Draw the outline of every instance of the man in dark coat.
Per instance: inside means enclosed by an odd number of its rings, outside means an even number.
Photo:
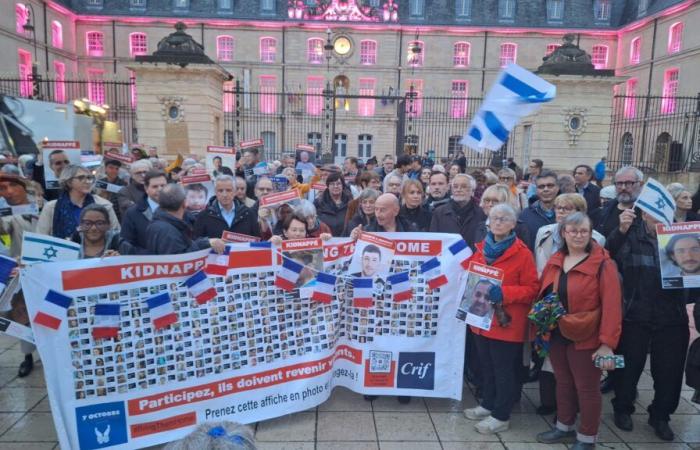
[[[528,207],[522,211],[518,220],[518,225],[526,235],[525,243],[531,251],[534,251],[535,241],[538,229],[542,226],[555,223],[554,201],[559,192],[559,188],[557,183],[558,177],[553,171],[544,169],[535,180],[536,194],[537,200]]]
[[[636,201],[642,189],[643,173],[635,167],[631,166],[625,166],[617,171],[613,178],[616,194],[616,198],[606,203],[603,207],[589,213],[593,221],[594,229],[607,238],[615,230],[619,227],[620,222],[619,218],[623,211],[633,208]],[[639,220],[641,220],[640,210],[636,209],[635,211]]]
[[[99,195],[112,203],[113,209],[119,221],[121,222],[123,217],[119,208],[118,199],[118,192],[113,191],[116,186],[125,186],[126,184],[119,176],[119,171],[122,166],[120,161],[113,159],[106,159],[104,163],[104,169],[105,175],[98,180],[98,195]],[[104,188],[99,187],[99,182],[106,183],[108,186]]]
[[[222,239],[212,238],[203,238],[193,239],[191,226],[184,220],[185,214],[185,199],[186,195],[181,185],[177,184],[168,184],[162,190],[159,196],[159,208],[155,211],[152,222],[147,228],[147,245],[148,253],[154,255],[160,255],[181,254],[209,248],[220,254],[224,253],[226,245]]]
[[[429,192],[430,192],[425,201],[425,205],[431,213],[437,208],[450,202],[448,175],[443,172],[435,171],[431,173],[429,181]]]
[[[118,195],[119,196],[118,201],[121,217],[124,217],[127,209],[138,201],[145,197],[144,179],[147,172],[153,169],[150,161],[144,159],[133,162],[130,167],[130,174],[131,178],[129,184],[121,189]]]
[[[166,174],[161,171],[152,170],[147,173],[144,178],[144,183],[146,196],[127,209],[121,225],[121,239],[119,251],[123,255],[148,254],[147,245],[147,229],[153,219],[154,213],[158,208],[159,196],[162,190],[168,183]]]
[[[429,232],[455,233],[461,235],[467,244],[474,250],[477,242],[483,238],[480,234],[481,224],[487,219],[483,211],[476,203],[472,197],[476,184],[475,180],[471,176],[464,174],[458,174],[453,179],[450,186],[452,194],[449,202],[439,207],[433,211],[432,219]]]
[[[257,213],[236,199],[236,180],[230,175],[219,175],[215,181],[215,197],[210,200],[207,207],[197,215],[193,228],[194,236],[199,237],[221,237],[224,231],[234,232],[260,238],[260,230]]]
[[[600,206],[600,188],[591,182],[593,175],[593,169],[587,165],[577,165],[572,173],[575,180],[576,191],[583,196],[587,203],[587,211],[593,211]]]

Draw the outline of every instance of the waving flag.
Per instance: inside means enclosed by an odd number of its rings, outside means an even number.
[[[205,303],[216,297],[217,293],[211,280],[210,280],[202,269],[194,274],[183,283],[188,289],[190,293],[200,305]]]
[[[491,88],[482,105],[459,144],[467,146],[480,153],[485,149],[496,151],[504,145],[512,129],[526,116],[534,113],[540,108],[541,103],[553,100],[556,94],[556,87],[550,83],[516,64],[509,64],[500,74],[495,85]]]
[[[448,283],[448,279],[441,271],[441,264],[437,257],[434,257],[420,265],[420,270],[422,274],[423,274],[430,289],[436,289]]]
[[[147,299],[146,302],[149,310],[149,314],[155,330],[166,327],[176,322],[178,318],[171,303],[170,294],[166,291],[156,295]]]
[[[4,256],[0,256],[0,292],[2,292],[8,284],[10,277],[12,271],[17,265],[16,261],[12,258]]]
[[[292,291],[295,287],[295,285],[299,278],[304,266],[301,264],[286,257],[283,257],[283,261],[282,266],[275,279],[275,285],[280,288],[286,291]]]
[[[331,303],[332,300],[335,293],[335,286],[337,277],[323,272],[319,272],[316,278],[316,284],[312,293],[311,300],[323,303]]]
[[[40,262],[71,261],[79,259],[80,245],[70,241],[36,233],[24,232],[22,240],[22,252],[21,261],[25,264]]]
[[[667,225],[672,225],[673,223],[676,206],[674,199],[664,186],[653,178],[649,178],[645,184],[635,204],[639,208],[652,216],[657,220]]]
[[[412,291],[409,276],[409,272],[405,272],[397,273],[387,277],[387,281],[391,284],[391,289],[394,301],[399,302],[409,300],[412,298]]]
[[[374,284],[372,278],[352,278],[353,294],[353,306],[360,308],[368,308],[373,306],[373,288]]]
[[[56,330],[59,328],[62,321],[66,316],[67,310],[72,302],[72,298],[52,290],[49,290],[40,306],[38,311],[34,318],[34,323],[40,325]]]
[[[462,239],[452,244],[448,248],[451,253],[465,270],[469,269],[468,268],[468,259],[472,256],[472,252],[468,245],[463,239]]]
[[[120,305],[117,303],[96,303],[93,322],[92,334],[95,339],[116,338],[120,329]]]

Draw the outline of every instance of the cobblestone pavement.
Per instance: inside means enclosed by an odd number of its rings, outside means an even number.
[[[317,408],[256,424],[256,436],[260,450],[395,449],[399,450],[468,449],[566,449],[565,445],[549,446],[535,443],[535,435],[551,427],[552,417],[542,417],[535,414],[535,407],[539,404],[537,384],[525,385],[524,394],[515,408],[509,431],[492,436],[482,436],[474,430],[474,423],[465,419],[461,412],[465,408],[477,405],[471,391],[466,387],[461,402],[439,399],[414,398],[410,404],[402,405],[393,397],[383,397],[368,403],[361,396],[343,388],[336,388],[331,398]],[[17,342],[2,335],[0,339],[0,450],[47,450],[59,448],[50,411],[42,368],[40,362],[31,375],[23,379],[16,377],[17,368],[22,358]],[[600,432],[599,449],[700,449],[700,405],[689,402],[693,392],[685,386],[677,413],[673,416],[671,425],[676,434],[675,443],[661,443],[646,422],[645,409],[652,397],[652,381],[649,373],[645,371],[639,385],[638,409],[634,416],[635,428],[634,432],[622,432],[613,426],[609,394],[604,397],[603,423]]]

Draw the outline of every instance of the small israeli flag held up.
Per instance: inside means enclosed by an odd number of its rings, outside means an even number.
[[[676,205],[672,196],[661,183],[650,177],[646,182],[635,204],[636,207],[649,214],[662,223],[669,226],[673,224],[674,216]]]
[[[554,99],[556,94],[556,87],[542,78],[515,64],[510,64],[500,73],[496,82],[491,88],[480,108],[459,144],[468,146],[479,153],[483,153],[484,149],[496,151],[504,145],[512,129],[525,117],[537,111],[543,102],[548,102]]]

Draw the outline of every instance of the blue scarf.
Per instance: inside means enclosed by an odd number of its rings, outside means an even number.
[[[516,236],[513,230],[510,235],[501,241],[497,242],[495,240],[492,232],[488,231],[487,235],[484,241],[483,252],[487,264],[491,264],[504,254],[507,249],[515,242]]]
[[[81,210],[86,206],[95,202],[93,196],[89,193],[85,198],[81,208],[71,202],[68,192],[63,192],[56,201],[56,205],[54,211],[53,219],[52,236],[64,239],[69,239],[77,229],[79,224],[79,215]]]
[[[546,210],[541,206],[540,201],[537,201],[534,205],[535,208],[539,211],[541,215],[547,218],[548,220],[553,221],[555,218],[555,212],[554,208],[550,209],[551,210]]]

